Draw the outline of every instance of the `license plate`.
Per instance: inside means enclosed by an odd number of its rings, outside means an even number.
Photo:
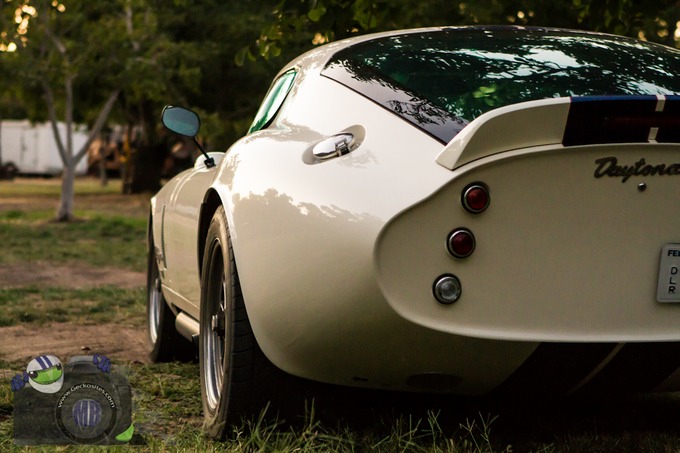
[[[666,244],[662,249],[660,261],[659,274],[657,290],[657,301],[664,303],[680,303],[680,244]]]

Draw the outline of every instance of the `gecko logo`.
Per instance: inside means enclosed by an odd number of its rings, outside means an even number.
[[[637,162],[631,165],[620,165],[616,157],[606,157],[595,160],[596,168],[594,174],[594,178],[600,178],[605,176],[622,178],[621,181],[626,182],[631,176],[676,176],[680,175],[680,163],[666,164],[667,163],[653,164],[648,164],[644,158],[639,159]]]

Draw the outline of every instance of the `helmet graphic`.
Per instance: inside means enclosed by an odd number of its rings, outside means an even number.
[[[63,367],[60,361],[56,356],[50,355],[42,355],[32,360],[28,365],[26,370],[29,377],[29,384],[35,389],[43,393],[56,393],[62,387],[64,378]]]

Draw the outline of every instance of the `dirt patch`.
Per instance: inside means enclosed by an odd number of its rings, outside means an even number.
[[[0,287],[5,288],[22,287],[34,285],[78,289],[102,286],[114,286],[124,288],[134,288],[146,285],[146,276],[144,272],[138,272],[113,268],[94,268],[80,264],[64,265],[54,265],[47,263],[18,263],[10,265],[0,265]]]
[[[24,324],[0,328],[0,358],[13,363],[26,364],[35,357],[44,354],[53,354],[65,363],[71,356],[99,353],[107,356],[116,364],[134,362],[149,363],[148,355],[149,350],[146,340],[146,333],[145,329],[126,327],[114,324],[82,325],[71,323],[52,323],[43,325]]]
[[[36,356],[47,353],[55,355],[64,361],[75,355],[92,354],[96,352],[106,355],[115,362],[137,362],[148,363],[149,350],[146,338],[146,328],[120,326],[116,324],[82,325],[71,323],[52,323],[44,325],[24,324],[0,328],[0,359],[12,362],[26,363]],[[81,264],[63,265],[27,262],[0,266],[0,288],[24,287],[31,285],[72,289],[79,289],[103,286],[114,286],[124,288],[137,288],[146,285],[146,273],[112,268],[92,268]]]

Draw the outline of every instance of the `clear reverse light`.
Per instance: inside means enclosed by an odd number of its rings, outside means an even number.
[[[438,277],[435,281],[433,287],[433,293],[436,300],[440,303],[447,305],[455,303],[460,297],[462,293],[462,288],[460,282],[457,277],[449,274]]]

